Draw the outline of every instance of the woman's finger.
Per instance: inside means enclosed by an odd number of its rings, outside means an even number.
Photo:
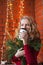
[[[20,48],[20,49],[17,50],[20,51],[24,48]]]

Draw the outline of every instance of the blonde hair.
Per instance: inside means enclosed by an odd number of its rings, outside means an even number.
[[[24,16],[19,20],[22,21],[20,20],[25,19],[29,20],[30,24],[32,28],[32,31],[30,32],[35,32],[37,27],[37,25],[33,18],[30,16]]]
[[[37,28],[37,25],[33,18],[30,16],[24,16],[19,20],[22,21],[20,20],[25,19],[29,20],[31,27],[31,34],[33,34],[35,38],[39,38],[40,36],[39,32]],[[21,22],[20,22],[18,27],[19,27],[17,31],[15,32],[19,33],[20,26]],[[31,35],[30,34],[30,36],[31,36]]]

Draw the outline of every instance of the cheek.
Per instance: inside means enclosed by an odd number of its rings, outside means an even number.
[[[29,26],[26,27],[28,30],[32,28]]]
[[[27,31],[31,32],[31,27],[29,26],[25,28],[27,29]]]

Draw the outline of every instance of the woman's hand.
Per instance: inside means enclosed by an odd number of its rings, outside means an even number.
[[[24,49],[23,51],[21,47],[19,50],[18,49],[15,55],[17,57],[25,56],[23,55],[25,54]]]

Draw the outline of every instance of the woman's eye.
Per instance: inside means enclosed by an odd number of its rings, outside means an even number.
[[[26,26],[31,26],[28,24],[26,24]]]
[[[23,24],[20,25],[23,26]]]

